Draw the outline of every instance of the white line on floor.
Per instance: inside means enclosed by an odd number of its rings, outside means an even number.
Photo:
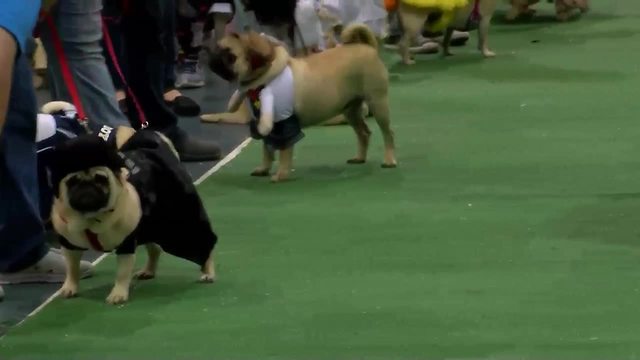
[[[252,138],[247,138],[226,156],[194,182],[194,185],[198,186],[215,173],[238,156],[246,146],[250,144]],[[44,309],[49,304],[56,299],[60,291],[58,290],[22,320],[16,326],[20,325],[30,318],[34,316]],[[91,263],[95,266],[102,262],[109,254],[103,254]],[[5,336],[1,336],[0,339],[1,339]]]

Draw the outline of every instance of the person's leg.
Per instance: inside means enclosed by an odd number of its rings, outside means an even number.
[[[49,249],[45,241],[44,228],[40,217],[36,151],[36,98],[30,81],[31,73],[26,59],[23,55],[16,61],[9,109],[5,126],[0,141],[0,215],[0,284],[7,284],[29,282],[63,282],[65,270],[64,260],[58,252]],[[80,267],[84,277],[91,275],[92,265],[84,261]]]
[[[220,158],[220,151],[217,144],[195,140],[178,128],[176,116],[166,104],[163,96],[165,88],[166,74],[166,68],[173,60],[174,49],[168,48],[173,41],[175,33],[175,0],[140,0],[129,2],[129,7],[123,15],[122,29],[125,46],[126,59],[129,70],[127,78],[128,84],[137,97],[148,121],[150,128],[164,132],[173,142],[183,161],[194,161],[215,160]],[[137,114],[130,112],[132,121],[136,120]],[[128,107],[133,109],[133,104],[129,99]]]
[[[102,34],[101,14],[102,0],[60,0],[51,10],[58,32],[63,44],[65,55],[74,75],[75,84],[80,94],[82,104],[89,118],[97,124],[107,124],[113,126],[129,124],[126,118],[117,105],[114,86],[103,56],[101,44]],[[51,93],[53,99],[71,101],[70,96],[61,74],[58,58],[54,50],[50,30],[44,25],[42,31],[42,39],[49,58],[49,73],[52,80]]]
[[[38,261],[47,253],[48,249],[44,240],[44,227],[40,220],[38,200],[38,185],[36,173],[36,149],[35,145],[36,123],[36,109],[37,105],[34,92],[30,89],[31,85],[31,72],[28,68],[25,58],[21,57],[16,63],[7,122],[0,138],[0,214],[0,273],[14,270],[23,263],[34,263]]]
[[[124,56],[123,42],[121,28],[121,19],[119,2],[122,0],[103,0],[103,4],[102,17],[106,26],[106,31],[108,32],[114,52],[115,58],[107,51],[107,47],[104,38],[102,43],[104,58],[116,91],[116,100],[120,109],[125,115],[129,113],[126,104],[126,91],[125,84],[122,79],[116,68],[115,60],[124,74],[127,74],[127,66]]]

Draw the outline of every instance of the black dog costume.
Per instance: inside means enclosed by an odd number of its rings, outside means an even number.
[[[132,184],[139,194],[142,211],[142,218],[135,230],[126,238],[116,250],[116,254],[133,254],[137,246],[148,243],[156,243],[167,253],[193,262],[201,266],[205,264],[217,242],[217,236],[212,229],[208,216],[192,180],[168,144],[153,130],[139,130],[117,151],[115,143],[115,136],[110,134],[105,140],[97,135],[82,135],[57,146],[54,153],[51,172],[55,195],[59,196],[59,187],[63,178],[69,174],[98,166],[107,166],[117,175],[123,167],[129,170],[128,182]],[[61,236],[60,242],[63,247],[74,250],[88,250],[76,247]],[[96,250],[101,251],[99,242],[93,241],[91,237],[96,235],[87,231],[88,240]]]

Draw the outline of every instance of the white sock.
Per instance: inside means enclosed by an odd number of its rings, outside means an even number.
[[[37,119],[37,124],[36,143],[47,139],[55,135],[57,127],[55,119],[52,115],[48,114],[38,114]]]

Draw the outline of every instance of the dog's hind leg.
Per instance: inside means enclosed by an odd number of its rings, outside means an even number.
[[[358,142],[358,148],[356,156],[347,161],[348,164],[362,164],[366,162],[371,132],[366,123],[364,109],[361,101],[357,101],[348,107],[345,113],[345,117],[354,130],[356,134]]]
[[[277,172],[271,177],[271,181],[275,183],[283,181],[288,179],[293,165],[293,154],[294,146],[290,147],[279,151],[279,157],[278,161],[279,161]]]
[[[155,278],[157,271],[158,264],[160,256],[162,252],[162,248],[154,243],[149,243],[145,245],[147,250],[148,256],[147,262],[144,268],[135,273],[134,277],[140,280],[146,280]]]
[[[390,114],[388,101],[388,97],[385,93],[383,96],[376,98],[371,98],[368,102],[370,109],[380,128],[382,133],[385,147],[384,152],[384,158],[382,166],[384,168],[395,168],[397,165],[397,161],[395,155],[395,144],[394,133],[390,125]]]

